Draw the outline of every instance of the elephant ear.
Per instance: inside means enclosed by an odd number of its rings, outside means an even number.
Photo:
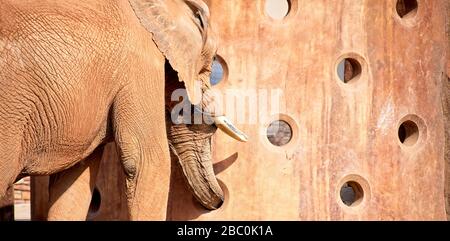
[[[207,41],[206,31],[208,26],[209,10],[205,3],[199,0],[128,0],[135,14],[144,28],[152,34],[153,40],[170,64],[172,68],[178,72],[179,80],[184,82],[190,101],[194,104],[199,104],[201,97],[201,88],[205,84],[200,82],[200,73],[204,65],[202,62],[202,54],[204,46]]]

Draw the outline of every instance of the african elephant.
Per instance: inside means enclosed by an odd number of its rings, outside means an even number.
[[[198,190],[191,188],[192,193],[196,198],[205,208],[214,209],[219,206],[222,201],[222,191],[218,185],[213,171],[211,159],[211,147],[210,140],[217,128],[215,125],[202,124],[194,125],[189,125],[184,123],[174,124],[171,119],[171,113],[173,113],[174,106],[181,102],[171,100],[171,93],[177,90],[184,89],[183,84],[178,81],[177,73],[168,65],[166,65],[165,99],[166,105],[166,130],[170,148],[172,163],[179,162],[177,166],[171,168],[178,168],[180,165],[185,175],[185,179],[189,187],[194,187],[198,186],[206,188]],[[102,152],[98,151],[91,158],[68,169],[50,176],[49,185],[49,208],[47,216],[48,220],[52,221],[57,220],[86,220],[88,213],[93,191],[96,185],[96,180],[102,158]],[[212,185],[195,185],[194,182],[210,182]],[[186,167],[190,163],[201,166],[193,168]],[[200,160],[191,160],[197,153]],[[194,170],[204,170],[204,173],[196,172],[191,172]],[[190,116],[192,122],[194,122],[195,115]],[[201,148],[201,150],[196,150],[196,148]],[[111,149],[107,151],[115,151]],[[205,175],[206,179],[202,178]]]
[[[167,135],[164,127],[165,119],[165,78],[166,60],[177,73],[178,79],[183,82],[191,103],[201,109],[209,105],[212,98],[205,98],[210,88],[208,83],[213,59],[217,49],[214,35],[208,24],[209,10],[201,0],[115,0],[93,1],[53,0],[32,0],[26,1],[0,0],[0,127],[0,199],[6,190],[20,175],[51,175],[68,169],[79,163],[95,163],[105,143],[115,141],[126,178],[126,193],[130,219],[134,220],[165,219],[169,185],[170,163]],[[199,125],[191,132],[174,131],[174,143],[170,146],[180,155],[185,174],[197,198],[208,208],[218,207],[223,199],[222,193],[204,158],[211,158],[206,154],[210,145],[209,138],[217,126],[236,139],[245,141],[246,137],[232,126],[225,117],[211,111],[206,115],[214,121],[215,125]],[[196,81],[200,82],[200,90],[195,89]]]

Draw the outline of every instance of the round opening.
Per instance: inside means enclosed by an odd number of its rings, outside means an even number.
[[[97,214],[100,209],[101,203],[101,195],[96,186],[93,191],[91,202],[89,207],[88,216],[89,217],[91,218]]]
[[[292,139],[292,134],[293,132],[291,126],[285,121],[281,120],[277,120],[277,121],[272,122],[269,126],[267,130],[267,137],[270,143],[276,146],[283,146],[288,144]]]
[[[418,4],[417,0],[397,0],[396,9],[397,13],[400,17],[401,18],[405,19],[406,18],[412,18],[417,14],[418,8]]]
[[[292,5],[290,0],[265,0],[265,6],[264,6],[266,14],[273,19],[277,20],[281,20],[283,19],[290,13]]]
[[[370,185],[366,179],[359,175],[355,174],[351,174],[346,176],[339,182],[336,190],[337,192],[336,194],[337,200],[341,208],[345,211],[352,212],[359,211],[363,208],[366,207],[371,197]]]
[[[214,58],[211,69],[210,82],[212,86],[216,85],[223,81],[226,77],[227,71],[227,67],[224,60],[220,56],[216,55]]]
[[[409,120],[407,120],[400,125],[398,132],[398,136],[401,143],[407,146],[413,146],[418,142],[419,138],[419,128],[417,124],[413,121]]]
[[[339,62],[339,63],[337,67],[337,73],[339,77],[340,80],[344,83],[348,83],[353,80],[357,79],[361,74],[362,73],[362,69],[361,65],[359,61],[353,58],[346,58]]]
[[[364,195],[364,191],[362,187],[358,182],[354,181],[348,181],[341,186],[340,192],[340,196],[341,200],[345,205],[350,207],[354,207],[358,205],[363,201]]]
[[[266,118],[260,125],[259,134],[260,141],[264,145],[266,149],[272,152],[279,153],[284,153],[287,151],[291,152],[291,151],[295,152],[297,149],[301,141],[300,137],[306,135],[304,128],[299,128],[299,124],[297,120],[287,114],[282,113],[278,113]]]

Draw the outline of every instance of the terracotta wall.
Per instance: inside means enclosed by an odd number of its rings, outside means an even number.
[[[447,14],[447,22],[446,26],[447,26],[446,30],[447,34],[447,73],[444,77],[444,102],[443,100],[444,106],[444,112],[446,124],[446,144],[445,148],[446,150],[446,203],[447,219],[450,220],[450,14]],[[447,13],[450,13],[450,1],[447,4]],[[446,80],[445,79],[446,76]],[[446,85],[445,82],[446,81]]]

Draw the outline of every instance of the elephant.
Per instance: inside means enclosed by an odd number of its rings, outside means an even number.
[[[181,166],[185,176],[185,180],[189,187],[194,187],[193,182],[199,182],[208,181],[212,182],[211,188],[204,190],[211,193],[203,193],[191,188],[192,193],[197,200],[207,209],[213,210],[220,206],[222,199],[222,191],[218,185],[214,175],[211,159],[211,147],[210,140],[217,128],[215,125],[202,124],[194,125],[189,125],[184,123],[174,124],[171,119],[171,114],[174,108],[181,101],[171,101],[171,95],[174,91],[184,89],[183,84],[179,82],[176,72],[166,63],[165,101],[166,103],[166,130],[169,144],[172,163],[179,162],[176,168]],[[75,221],[81,221],[87,218],[94,189],[96,185],[96,180],[102,158],[102,153],[100,150],[91,160],[87,160],[61,172],[51,175],[49,181],[49,209],[47,215],[47,220],[52,221],[68,220]],[[189,172],[193,169],[185,167],[189,163],[193,163],[197,165],[202,165],[199,169],[207,171],[201,175],[209,177],[203,180],[198,173]],[[201,153],[200,157],[202,161],[193,161],[189,159],[196,153]],[[203,151],[193,151],[197,147],[202,147]],[[191,122],[194,122],[195,115],[191,115]],[[197,139],[197,141],[182,141],[187,138],[188,140]],[[182,144],[187,145],[189,148],[181,147]],[[199,141],[208,143],[198,143]]]
[[[213,209],[219,207],[223,201],[223,194],[212,171],[210,156],[211,138],[217,127],[239,141],[246,141],[247,137],[223,115],[208,107],[214,100],[208,96],[210,89],[209,79],[213,59],[217,51],[217,40],[209,22],[209,9],[202,0],[105,0],[101,1],[47,0],[16,1],[12,0],[0,0],[0,152],[0,198],[4,196],[8,187],[20,177],[32,175],[51,175],[68,171],[77,165],[88,166],[94,177],[96,164],[106,143],[114,142],[126,177],[126,195],[130,220],[165,220],[169,188],[170,162],[169,148],[179,155],[183,171],[195,196],[206,208]],[[211,120],[211,124],[189,125],[171,125],[168,132],[163,127],[166,123],[165,83],[167,64],[176,72],[177,81],[185,87],[189,103]],[[70,183],[64,182],[64,174],[53,180],[70,190]]]

